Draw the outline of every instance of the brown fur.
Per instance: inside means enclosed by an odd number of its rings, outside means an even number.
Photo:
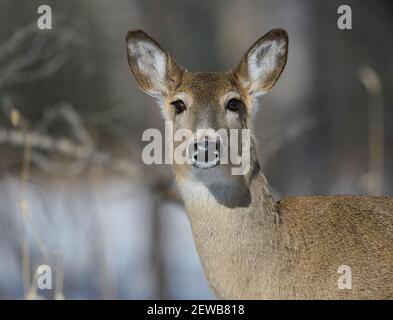
[[[393,198],[385,197],[350,196],[324,196],[288,198],[276,204],[269,196],[263,176],[259,171],[250,186],[250,192],[253,196],[251,204],[247,207],[230,208],[218,203],[211,193],[200,192],[201,197],[189,195],[190,190],[179,182],[190,218],[196,245],[210,283],[219,297],[234,299],[393,299]],[[343,290],[338,288],[338,268],[342,265],[350,266],[352,270],[352,290]]]
[[[218,297],[230,299],[393,299],[393,197],[343,196],[310,196],[289,198],[276,203],[269,194],[266,180],[256,160],[255,142],[252,138],[251,145],[251,170],[244,176],[232,176],[227,164],[208,169],[196,168],[186,164],[173,164],[175,176],[190,219],[195,243],[208,280]],[[181,67],[153,40],[141,30],[129,32],[127,42],[130,67],[142,89],[159,99],[165,119],[173,121],[174,129],[187,128],[193,131],[200,128],[227,129],[239,129],[252,128],[251,120],[256,108],[256,97],[271,89],[282,72],[287,60],[288,38],[284,30],[272,30],[253,45],[233,71],[222,73],[191,73]],[[352,271],[352,289],[339,289],[338,284],[339,277],[338,268],[343,265],[349,266]],[[237,112],[227,111],[225,96],[233,93],[243,104]],[[175,114],[172,102],[182,98],[187,108],[180,114]]]

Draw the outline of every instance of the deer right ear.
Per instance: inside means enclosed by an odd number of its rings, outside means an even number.
[[[282,29],[274,29],[255,42],[248,51],[234,70],[235,77],[239,82],[247,91],[250,96],[256,96],[265,94],[273,87],[285,67],[287,59],[288,45],[288,36],[286,31]]]
[[[126,39],[128,60],[130,68],[138,83],[142,90],[143,90],[150,95],[159,98],[165,98],[171,88],[176,86],[181,80],[184,69],[178,65],[176,63],[160,46],[158,43],[141,30],[134,30],[127,33]]]

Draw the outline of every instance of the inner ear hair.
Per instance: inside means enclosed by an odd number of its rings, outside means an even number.
[[[132,72],[142,90],[153,96],[162,98],[166,96],[168,92],[172,87],[177,85],[180,81],[184,71],[159,44],[142,30],[134,30],[128,32],[126,37],[127,49],[127,53],[129,65]]]
[[[282,29],[273,29],[255,42],[250,48],[244,56],[233,72],[235,77],[243,88],[245,88],[250,95],[261,95],[266,93],[274,86],[285,67],[287,59],[288,45],[288,36],[286,31]]]

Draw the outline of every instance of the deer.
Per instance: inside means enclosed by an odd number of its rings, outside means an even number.
[[[194,242],[210,287],[218,299],[393,299],[393,197],[383,196],[330,195],[322,196],[297,196],[275,201],[269,192],[267,181],[258,162],[256,152],[256,139],[252,133],[250,145],[250,170],[243,175],[233,175],[229,169],[232,165],[209,160],[205,165],[200,165],[200,161],[172,165],[175,180],[190,222]],[[172,121],[175,130],[186,128],[193,132],[210,129],[242,129],[247,128],[253,132],[253,122],[259,103],[259,97],[270,91],[282,73],[287,61],[288,51],[288,33],[282,29],[273,29],[259,39],[252,45],[234,68],[225,72],[191,72],[180,65],[152,38],[142,30],[132,30],[127,32],[126,43],[128,62],[131,72],[142,90],[156,99],[165,121]],[[189,143],[203,153],[212,145],[218,144],[216,136],[195,133]],[[344,288],[338,286],[341,276],[350,277]],[[340,273],[340,266],[348,266],[350,274]]]

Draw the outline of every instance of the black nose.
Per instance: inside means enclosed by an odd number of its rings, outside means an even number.
[[[219,164],[220,158],[220,138],[214,139],[206,136],[201,139],[194,140],[192,146],[191,158],[192,164],[197,167],[204,168],[208,168],[213,167]]]

